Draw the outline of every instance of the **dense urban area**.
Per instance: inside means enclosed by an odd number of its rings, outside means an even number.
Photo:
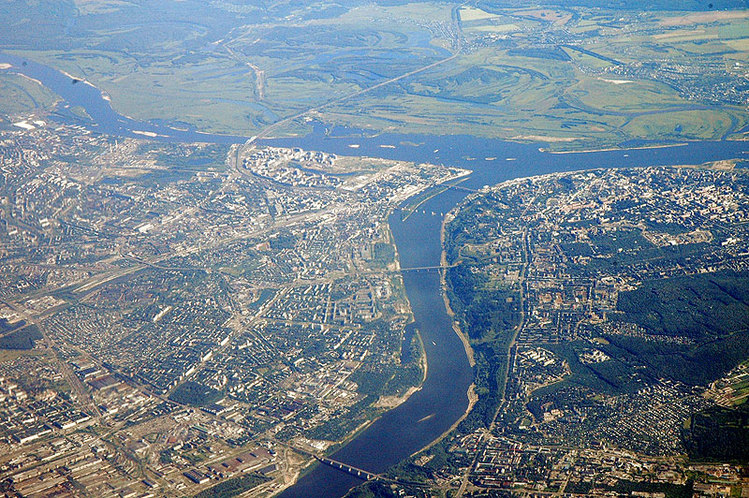
[[[346,0],[210,0],[5,0],[0,9],[0,497],[275,496],[312,476],[335,471],[347,498],[556,496],[749,497],[749,178],[745,145],[749,136],[749,10],[746,0],[550,1],[534,4],[518,0]],[[436,405],[360,450],[387,471],[335,460],[337,452],[393,414],[425,399]],[[434,237],[414,252],[434,255],[432,266],[408,265],[398,226]],[[721,160],[691,165],[647,157],[683,148]],[[421,302],[438,303],[426,312],[445,317],[436,342],[418,317]],[[439,349],[451,376],[427,398]],[[599,157],[616,157],[633,167],[619,170]],[[431,277],[435,302],[423,299]]]
[[[6,492],[37,495],[81,491],[98,496],[130,496],[156,490],[165,494],[193,493],[218,481],[267,493],[291,483],[311,454],[321,453],[403,399],[420,383],[424,372],[418,336],[403,338],[410,316],[386,219],[393,207],[417,192],[466,174],[460,169],[283,149],[246,146],[174,145],[99,136],[75,127],[52,125],[31,118],[15,131],[1,131],[2,185],[0,344],[3,348],[0,369],[2,452],[0,467]]]
[[[740,495],[747,491],[741,464],[747,457],[746,409],[749,306],[749,249],[746,229],[749,218],[749,175],[729,162],[698,168],[603,169],[514,180],[473,195],[447,216],[445,251],[450,302],[475,356],[477,404],[453,436],[398,470],[473,496],[603,494],[649,496]]]

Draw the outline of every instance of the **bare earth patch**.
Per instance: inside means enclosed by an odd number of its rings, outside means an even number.
[[[664,18],[660,23],[661,26],[683,26],[697,24],[707,23],[724,20],[741,19],[749,17],[749,10],[743,10],[739,11],[726,11],[706,12],[692,13],[681,16],[679,16]]]

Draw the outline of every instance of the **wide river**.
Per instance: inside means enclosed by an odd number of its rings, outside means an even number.
[[[344,155],[366,156],[450,165],[474,171],[461,185],[473,189],[515,178],[557,172],[599,168],[698,164],[709,161],[737,158],[749,158],[749,142],[710,141],[670,147],[561,154],[544,153],[535,145],[459,136],[383,134],[369,135],[353,130],[340,128],[329,130],[317,124],[311,134],[301,138],[262,140],[264,144],[318,150]],[[400,406],[386,413],[330,457],[368,471],[379,473],[427,445],[449,429],[465,411],[468,405],[467,391],[472,379],[472,373],[461,342],[453,331],[442,300],[439,273],[434,270],[403,273],[407,294],[424,343],[429,372],[423,387]],[[98,132],[122,136],[143,137],[142,132],[157,134],[157,140],[187,142],[242,143],[246,138],[199,133],[191,129],[175,129],[164,125],[140,122],[117,114],[97,89],[83,82],[73,83],[71,77],[29,60],[0,53],[0,63],[12,64],[10,71],[22,73],[39,81],[65,99],[56,120],[76,123],[74,114],[65,111],[71,106],[83,107],[94,122],[78,122]],[[397,210],[388,220],[397,246],[401,268],[438,266],[441,252],[440,233],[442,217],[470,192],[460,189],[449,189],[423,203],[418,211],[404,221]],[[281,497],[340,497],[362,480],[324,465],[319,465],[282,494]]]

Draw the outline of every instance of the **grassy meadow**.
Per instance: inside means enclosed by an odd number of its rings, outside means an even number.
[[[222,4],[207,6],[197,1],[165,2],[149,11],[126,2],[75,1],[79,37],[56,45],[33,40],[0,42],[0,47],[84,78],[110,95],[114,109],[140,120],[156,119],[218,133],[255,135],[273,123],[302,114],[326,121],[371,129],[433,134],[435,127],[455,133],[507,139],[545,141],[560,150],[614,145],[634,139],[661,141],[739,138],[749,119],[739,94],[722,101],[721,87],[736,88],[749,58],[748,10],[709,12],[656,11],[644,13],[578,7],[550,8],[460,6],[436,1],[380,5],[356,2],[344,8],[301,2],[271,6]],[[55,98],[16,76],[0,72],[0,88],[15,96],[0,109],[7,116],[50,105]],[[272,130],[274,134],[303,133],[307,126],[302,118]]]

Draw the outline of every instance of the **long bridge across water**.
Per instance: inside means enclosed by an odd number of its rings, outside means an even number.
[[[356,477],[366,480],[373,480],[375,479],[391,481],[378,474],[375,474],[341,462],[325,457],[321,457],[314,455],[314,458],[320,462],[327,465],[350,474]]]
[[[375,480],[404,485],[421,487],[425,485],[424,483],[386,477],[381,474],[376,474],[343,462],[338,461],[328,457],[318,455],[310,451],[289,444],[281,443],[293,450],[312,457],[319,462],[335,469],[349,474],[353,476],[366,481]]]
[[[381,474],[377,474],[366,471],[342,462],[337,461],[330,458],[313,455],[315,459],[322,463],[364,480],[378,480],[391,483],[419,487],[428,486],[426,483],[402,480],[403,479],[395,479],[386,477]]]
[[[426,270],[424,271],[432,270],[447,269],[459,266],[459,264],[455,263],[454,264],[440,265],[425,266],[415,267],[407,267],[398,269],[395,273],[418,271]]]

